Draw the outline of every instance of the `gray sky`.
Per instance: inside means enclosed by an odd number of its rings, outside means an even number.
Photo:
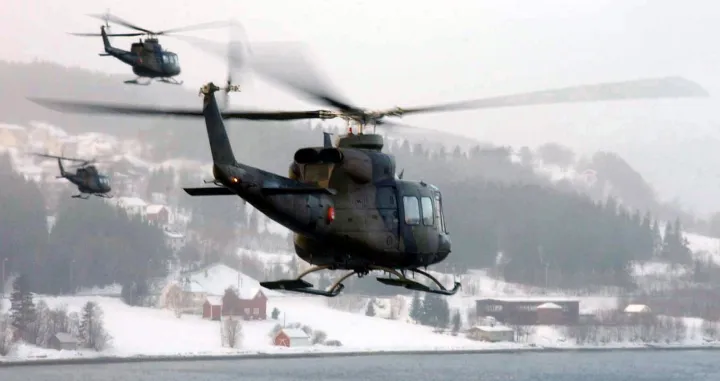
[[[719,35],[720,6],[709,0],[498,0],[438,1],[382,0],[283,0],[142,1],[134,0],[13,0],[12,11],[0,12],[1,58],[15,60],[47,59],[66,64],[133,76],[128,67],[111,58],[97,56],[102,46],[100,38],[74,37],[64,32],[99,32],[100,21],[84,15],[109,11],[148,29],[163,29],[233,16],[244,24],[250,41],[300,41],[308,43],[335,86],[358,105],[368,107],[408,106],[579,84],[677,74],[700,83],[713,94],[720,94],[720,78],[715,74],[720,64]],[[680,195],[684,203],[700,210],[707,198],[713,198],[718,188],[679,184],[662,165],[688,165],[698,178],[706,180],[720,175],[706,158],[694,157],[693,144],[720,143],[720,113],[717,99],[701,100],[622,102],[587,105],[547,106],[409,117],[404,122],[423,127],[447,130],[500,144],[534,146],[552,140],[583,151],[606,149],[618,151],[667,198]],[[223,80],[226,67],[221,60],[204,56],[181,40],[160,38],[165,47],[179,53],[186,85],[196,87],[206,80]],[[266,108],[314,106],[255,79],[232,102]],[[224,39],[227,31],[190,32],[203,38]],[[112,43],[128,48],[133,38],[115,38]],[[687,152],[682,158],[669,156]],[[113,31],[127,30],[114,26]]]

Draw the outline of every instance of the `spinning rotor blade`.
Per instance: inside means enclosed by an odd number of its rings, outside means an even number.
[[[158,35],[165,35],[178,32],[187,31],[208,29],[226,27],[234,25],[234,22],[230,21],[212,21],[214,22],[209,22],[191,25],[183,27],[173,28],[162,31],[155,33]]]
[[[629,81],[577,86],[519,94],[421,107],[399,109],[401,115],[434,112],[453,111],[534,105],[621,100],[675,98],[708,97],[709,93],[698,84],[681,77],[666,77],[662,78],[652,78]],[[389,111],[390,116],[394,111]]]
[[[155,34],[154,32],[137,26],[125,20],[113,15],[108,13],[104,14],[91,14],[87,16],[96,18],[102,20],[106,22],[111,22],[136,30],[144,32],[146,34]]]
[[[253,71],[275,82],[339,110],[348,113],[362,112],[337,91],[332,88],[328,80],[324,80],[321,74],[311,60],[309,52],[304,45],[296,43],[268,43],[252,46],[250,60]]]
[[[201,117],[205,114],[201,111],[182,109],[147,107],[142,107],[126,105],[119,105],[101,104],[85,102],[76,102],[35,98],[27,98],[32,102],[53,110],[64,112],[94,114],[120,114],[131,115],[164,116]],[[329,119],[337,116],[333,113],[322,110],[317,110],[313,111],[235,111],[222,113],[223,118],[228,119],[267,120],[288,120],[311,119]]]
[[[116,34],[106,34],[106,36],[111,37],[124,37],[137,36],[141,36],[145,34],[143,33],[118,33]],[[98,33],[68,33],[68,34],[76,36],[91,36],[95,37],[98,36],[102,36],[102,34]]]
[[[59,159],[68,161],[83,162],[83,163],[88,161],[87,160],[67,157],[54,155],[38,153],[32,153],[32,155],[37,156],[49,158]]]
[[[448,103],[421,107],[399,108],[376,112],[364,111],[343,100],[322,81],[317,71],[301,48],[296,44],[267,44],[260,47],[253,46],[251,60],[253,70],[273,80],[333,107],[339,109],[339,113],[349,117],[354,117],[366,123],[373,123],[393,126],[382,119],[383,117],[434,112],[454,111],[535,105],[619,100],[642,99],[708,97],[709,93],[696,83],[680,77],[649,78],[630,81],[604,83],[569,87],[475,100]]]
[[[91,17],[97,18],[107,22],[112,22],[144,33],[138,35],[148,34],[153,35],[166,35],[177,32],[184,31],[207,29],[224,27],[229,26],[233,23],[225,21],[219,21],[209,22],[174,28],[156,32],[138,26],[116,16],[115,16],[108,13],[103,15],[97,14],[88,15]]]

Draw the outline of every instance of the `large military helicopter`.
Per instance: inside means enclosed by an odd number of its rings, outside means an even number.
[[[101,174],[93,164],[96,160],[89,160],[72,158],[68,157],[37,153],[32,155],[43,157],[57,159],[60,175],[55,178],[65,178],[78,187],[79,194],[71,196],[74,198],[87,199],[92,195],[104,198],[113,198],[110,194],[111,188],[110,182],[108,176]],[[63,160],[76,162],[80,162],[74,166],[77,168],[75,173],[66,171],[62,163]]]
[[[54,110],[84,113],[196,117],[204,117],[213,163],[213,187],[183,188],[190,196],[220,196],[237,195],[270,218],[293,231],[296,254],[313,266],[294,279],[260,282],[263,287],[331,297],[338,295],[344,288],[343,281],[352,276],[363,277],[373,271],[389,273],[389,277],[376,279],[385,284],[420,291],[445,295],[455,294],[461,286],[457,281],[449,290],[431,275],[421,269],[443,261],[451,251],[448,223],[443,212],[443,196],[438,188],[423,181],[404,180],[397,175],[394,156],[381,152],[384,140],[381,135],[364,133],[364,126],[370,123],[392,125],[380,120],[385,117],[419,113],[587,101],[675,97],[707,97],[708,93],[700,86],[682,78],[672,77],[582,86],[440,105],[372,112],[355,107],[328,94],[307,88],[302,90],[340,110],[275,111],[220,111],[215,95],[217,91],[240,91],[236,85],[221,87],[211,82],[201,87],[199,95],[203,97],[203,111],[196,110],[105,104],[44,99],[29,100]],[[287,178],[236,161],[222,118],[253,120],[343,119],[360,125],[356,134],[349,125],[348,135],[340,136],[335,147],[326,134],[322,146],[301,148],[296,151]],[[347,270],[345,274],[325,290],[316,289],[302,277],[322,270]],[[408,272],[426,277],[436,285],[432,287],[407,277]]]
[[[76,36],[102,36],[105,53],[99,53],[100,56],[112,56],[132,67],[133,73],[138,77],[132,80],[125,81],[126,84],[149,85],[153,79],[166,83],[180,85],[184,82],[175,79],[181,72],[181,67],[176,53],[163,49],[158,40],[159,35],[169,35],[176,32],[224,27],[234,25],[232,22],[212,22],[176,28],[155,32],[132,24],[116,16],[107,13],[102,15],[90,15],[91,17],[98,18],[105,21],[105,25],[101,26],[100,33],[69,33]],[[109,37],[121,37],[142,36],[147,35],[144,41],[141,37],[138,42],[132,44],[129,52],[110,45]],[[109,27],[108,21],[139,31],[135,33],[114,33],[108,34],[105,29]],[[147,78],[147,82],[140,82],[140,78]]]

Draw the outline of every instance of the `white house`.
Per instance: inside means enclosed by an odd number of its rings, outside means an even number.
[[[292,347],[311,346],[312,344],[310,336],[301,329],[293,328],[294,329],[287,328],[283,328],[276,334],[273,340],[275,346],[279,346]]]
[[[143,214],[147,205],[145,201],[137,197],[120,197],[117,202],[118,206],[122,207],[130,213],[135,214]]]
[[[647,314],[651,313],[651,309],[646,305],[642,304],[629,304],[624,310],[625,313],[630,314],[636,315],[637,314]]]

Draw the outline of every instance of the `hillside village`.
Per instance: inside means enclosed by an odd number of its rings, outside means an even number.
[[[718,296],[711,293],[689,309],[681,302],[670,305],[653,293],[671,283],[695,281],[687,267],[675,266],[658,270],[658,262],[638,263],[634,276],[643,291],[619,298],[612,288],[569,297],[567,290],[530,286],[503,281],[491,270],[469,270],[462,273],[432,272],[446,283],[458,277],[464,288],[460,295],[444,299],[404,293],[380,296],[362,291],[328,299],[299,296],[260,288],[257,279],[274,278],[303,270],[307,266],[288,251],[287,231],[259,215],[253,226],[278,239],[280,249],[262,250],[246,245],[236,246],[232,254],[241,259],[233,267],[217,259],[200,262],[190,267],[172,268],[166,276],[153,279],[142,300],[129,303],[128,291],[120,285],[75,289],[75,296],[33,296],[39,302],[45,303],[49,311],[65,308],[79,313],[89,299],[105,310],[106,329],[115,340],[109,347],[131,352],[142,346],[127,337],[120,327],[133,319],[154,321],[156,325],[172,324],[189,336],[212,335],[213,339],[197,339],[206,351],[221,347],[252,349],[321,345],[357,348],[388,347],[416,333],[420,335],[415,346],[428,345],[428,341],[456,347],[515,342],[519,345],[594,345],[623,342],[648,343],[688,342],[705,343],[718,340],[720,312],[710,301]],[[112,177],[114,198],[107,203],[162,229],[166,243],[176,255],[189,243],[206,239],[201,231],[192,231],[192,208],[182,205],[177,187],[158,191],[149,187],[153,173],[169,168],[190,173],[185,179],[202,180],[208,169],[206,164],[185,160],[168,160],[157,165],[141,159],[152,148],[137,140],[121,141],[109,135],[93,133],[72,136],[47,123],[31,122],[27,126],[0,124],[0,149],[10,153],[15,169],[28,180],[42,184],[47,196],[48,231],[54,228],[56,210],[65,200],[60,197],[70,188],[66,181],[56,178],[58,162],[30,157],[27,152],[46,152],[74,157],[99,157],[99,167]],[[709,255],[709,260],[720,262],[720,242],[697,235],[689,235],[696,256]],[[52,339],[44,338],[34,344],[50,348],[78,350],[79,334],[59,331]],[[592,187],[598,179],[594,170],[585,168],[570,177],[577,186]],[[389,332],[386,339],[369,339],[345,332],[353,323],[358,330]],[[545,170],[550,178],[565,179],[573,172],[546,165]],[[158,328],[156,332],[143,331],[143,335],[171,336],[165,328]],[[178,348],[156,348],[159,353],[180,352],[184,344],[176,343]],[[11,290],[13,278],[6,277],[3,269],[4,290]],[[248,206],[243,217],[249,218],[252,209]],[[176,172],[173,183],[181,181]],[[692,309],[692,318],[684,315]]]

